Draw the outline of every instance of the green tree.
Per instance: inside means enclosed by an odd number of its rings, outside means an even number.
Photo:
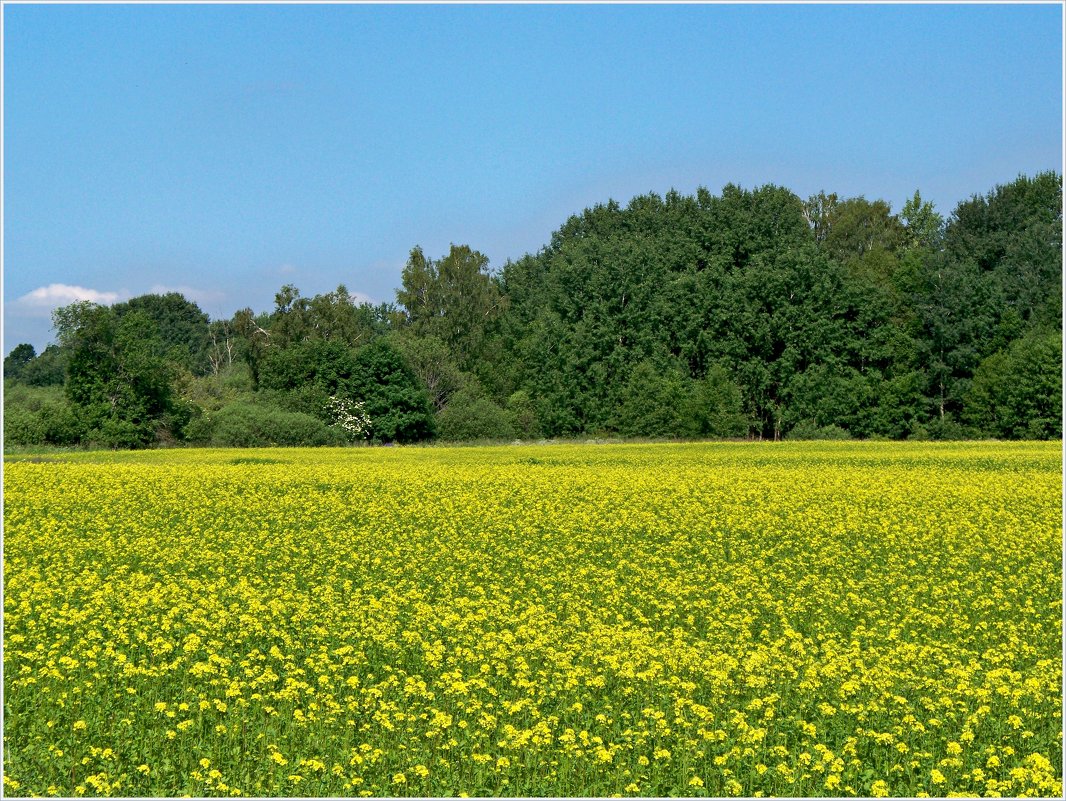
[[[836,214],[840,198],[834,193],[828,194],[821,190],[817,195],[810,196],[807,201],[803,203],[803,215],[809,226],[816,242],[820,245],[824,243],[828,235]]]
[[[667,437],[693,435],[692,425],[685,415],[692,408],[688,396],[689,387],[679,371],[660,371],[653,362],[646,360],[635,365],[624,386],[613,426],[618,432],[628,436]]]
[[[860,259],[876,251],[894,253],[904,240],[904,229],[900,222],[891,212],[889,204],[882,200],[869,201],[862,197],[857,197],[838,202],[833,210],[823,244],[825,249],[831,257],[843,263]]]
[[[749,422],[743,411],[743,401],[740,388],[723,365],[711,364],[702,379],[693,382],[685,410],[686,425],[682,429],[682,433],[703,437],[730,438],[747,436],[749,429]]]
[[[65,383],[70,354],[69,349],[56,344],[49,344],[37,357],[25,365],[21,371],[21,381],[26,384],[39,387],[52,386],[61,386]]]
[[[240,358],[248,365],[251,375],[253,389],[258,388],[262,363],[271,345],[270,321],[268,315],[257,315],[248,307],[236,312],[232,320],[231,328],[235,341],[235,349]]]
[[[1062,338],[1058,332],[1034,332],[1013,342],[1007,349],[996,352],[983,360],[976,370],[966,398],[963,419],[988,435],[1011,439],[1025,438],[1034,439],[1060,438],[1062,434]]]
[[[430,438],[435,433],[434,418],[430,401],[415,375],[398,350],[383,339],[379,339],[357,351],[351,385],[351,397],[363,402],[371,420],[371,439],[377,442],[411,443]]]
[[[452,396],[466,385],[473,377],[462,371],[455,362],[451,351],[445,343],[434,335],[418,335],[406,332],[401,332],[390,340],[413,371],[425,389],[435,410],[439,412],[447,406]]]
[[[5,358],[3,364],[3,373],[5,381],[16,381],[20,379],[27,365],[35,359],[37,355],[34,346],[28,343],[20,343]]]
[[[285,349],[271,349],[266,352],[260,365],[259,389],[288,410],[313,415],[328,423],[332,421],[329,406],[330,399],[336,397],[348,400],[361,400],[355,392],[357,369],[355,352],[346,344],[338,340],[306,339]]]
[[[453,244],[447,256],[437,261],[426,258],[419,246],[413,249],[402,274],[402,288],[397,291],[397,300],[404,308],[407,322],[416,336],[435,336],[447,346],[456,364],[464,371],[477,373],[484,366],[480,361],[488,341],[495,332],[497,322],[503,311],[505,299],[494,276],[489,271],[487,257],[467,246]]]
[[[166,349],[154,321],[141,311],[129,311],[120,317],[110,308],[86,302],[79,302],[54,310],[53,321],[61,344],[71,350],[65,392],[86,422],[90,439],[112,447],[141,447],[167,435],[179,433],[185,418],[184,411],[175,402],[171,385],[175,369],[165,356]]]
[[[917,189],[913,196],[904,205],[900,213],[899,218],[903,226],[902,237],[902,246],[904,250],[923,250],[929,252],[936,252],[942,244],[944,229],[944,219],[935,209],[933,203],[923,201]]]
[[[357,303],[342,283],[334,291],[309,298],[302,297],[298,288],[288,283],[275,294],[275,308],[269,319],[270,347],[285,349],[307,340],[337,341],[354,348],[367,344],[375,337],[384,333],[388,327],[389,308],[375,307],[367,303]]]
[[[944,237],[944,246],[951,263],[970,266],[988,288],[994,317],[998,318],[1011,308],[1025,324],[1062,327],[1062,176],[1049,171],[1031,178],[1022,176],[1009,184],[998,186],[985,196],[976,196],[958,205],[947,225]]]
[[[130,312],[140,312],[152,321],[169,360],[180,365],[195,375],[207,374],[210,367],[208,355],[210,346],[209,319],[196,303],[188,300],[180,293],[172,292],[164,294],[146,294],[112,306],[112,312],[120,319]]]

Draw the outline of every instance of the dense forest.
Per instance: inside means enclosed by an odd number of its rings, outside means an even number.
[[[393,304],[355,304],[345,287],[312,298],[284,285],[270,311],[239,310],[231,319],[213,320],[180,294],[146,295],[107,307],[81,302],[54,312],[55,342],[38,355],[30,344],[18,344],[5,359],[5,443],[142,447],[156,444],[281,445],[592,436],[707,438],[1061,438],[1062,430],[1062,177],[1055,172],[1019,179],[960,203],[947,219],[917,193],[895,215],[886,202],[821,193],[806,200],[773,184],[749,191],[729,184],[720,193],[640,195],[624,207],[612,201],[569,218],[541,250],[491,270],[486,257],[464,244],[435,259],[414,247]]]

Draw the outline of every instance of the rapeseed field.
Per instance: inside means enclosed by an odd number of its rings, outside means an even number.
[[[1061,463],[1059,443],[734,443],[720,444],[234,451],[208,450],[69,454],[50,461],[8,460],[4,478],[4,784],[7,795],[386,796],[644,795],[721,796],[1060,796],[1062,792]]]

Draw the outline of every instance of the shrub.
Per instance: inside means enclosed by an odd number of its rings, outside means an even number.
[[[513,439],[514,433],[511,415],[491,400],[464,389],[453,395],[447,406],[439,413],[437,419],[438,433],[443,440],[464,441],[482,439]]]
[[[848,440],[852,438],[848,431],[834,424],[819,427],[812,420],[803,420],[792,428],[787,438],[791,440]]]
[[[84,438],[86,433],[84,424],[75,407],[68,403],[61,401],[42,405],[39,414],[44,430],[45,443],[65,446],[79,444]]]
[[[289,412],[267,406],[239,402],[228,405],[213,415],[206,414],[191,421],[186,428],[186,435],[191,441],[220,446],[243,447],[291,446],[314,446],[341,444],[343,436],[313,416],[297,412]]]
[[[725,367],[714,363],[708,369],[704,378],[692,384],[688,397],[686,412],[690,434],[698,436],[723,437],[740,437],[746,435],[749,429],[749,422],[743,412],[741,391]]]
[[[5,411],[3,424],[4,440],[7,445],[40,445],[45,443],[45,428],[39,414],[20,408],[13,408]]]
[[[507,410],[515,434],[524,438],[530,438],[536,436],[539,432],[536,408],[528,392],[524,390],[518,390],[509,397],[507,403]]]
[[[154,432],[148,421],[135,421],[109,416],[100,418],[98,424],[89,431],[85,438],[91,445],[96,445],[114,449],[133,449],[145,447],[154,439]]]

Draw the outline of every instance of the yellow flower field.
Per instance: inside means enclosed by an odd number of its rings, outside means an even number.
[[[10,459],[4,475],[4,784],[7,795],[443,796],[470,795],[1060,796],[1062,791],[1061,466],[1060,443],[732,443],[726,444],[234,451],[184,450]]]

